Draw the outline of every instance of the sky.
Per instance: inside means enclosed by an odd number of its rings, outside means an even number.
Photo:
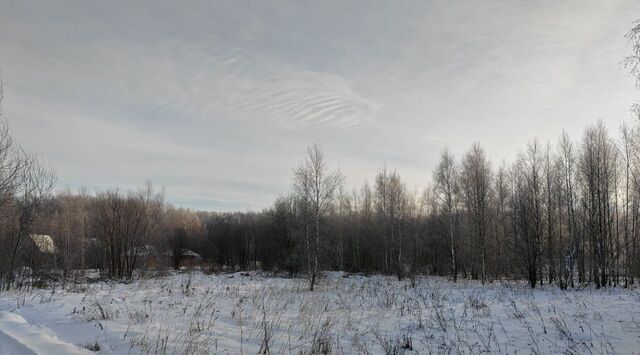
[[[623,120],[630,119],[629,109],[638,97],[635,82],[620,62],[632,51],[624,36],[640,16],[638,0],[498,1],[267,1],[0,1],[0,69],[4,83],[2,111],[17,141],[26,149],[41,155],[55,167],[59,189],[84,187],[99,191],[111,188],[130,189],[142,186],[147,179],[164,188],[167,201],[177,206],[216,211],[257,210],[269,207],[275,198],[291,191],[293,168],[302,161],[307,146],[317,141],[324,147],[330,168],[339,168],[346,177],[347,191],[372,181],[381,167],[397,170],[410,189],[421,189],[429,183],[441,152],[446,146],[459,157],[477,140],[484,147],[494,166],[510,160],[532,139],[555,142],[563,129],[578,140],[586,126],[602,120],[614,134]]]

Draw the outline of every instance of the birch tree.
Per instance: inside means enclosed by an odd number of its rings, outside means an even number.
[[[486,246],[486,238],[488,222],[489,209],[492,196],[491,182],[492,178],[491,166],[482,148],[478,143],[474,143],[471,149],[465,156],[462,163],[461,182],[466,208],[471,218],[478,252],[480,254],[481,266],[481,280],[483,284],[487,281],[486,269],[486,257],[487,251]]]
[[[313,219],[313,225],[314,244],[312,249],[313,259],[312,271],[309,277],[309,290],[313,291],[319,271],[319,261],[321,246],[321,222],[322,218],[333,199],[334,194],[342,183],[344,179],[339,170],[329,171],[327,167],[327,162],[322,147],[317,143],[310,146],[307,150],[306,157],[301,165],[294,170],[294,187],[300,196],[309,203],[310,208]]]
[[[434,173],[434,193],[439,202],[439,208],[445,223],[449,245],[451,261],[451,271],[454,283],[457,281],[458,267],[457,259],[458,250],[458,245],[456,236],[458,221],[458,212],[459,178],[453,155],[445,148],[441,155],[440,161]]]

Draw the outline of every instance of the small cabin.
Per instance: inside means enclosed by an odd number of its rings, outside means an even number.
[[[184,267],[192,267],[198,265],[202,260],[201,255],[195,252],[188,249],[182,249],[180,255],[179,266]],[[173,249],[163,254],[168,258],[169,265],[172,265],[174,263],[173,256]]]
[[[56,263],[56,257],[58,250],[51,236],[42,234],[30,234],[25,240],[21,250],[22,257],[26,265],[30,267],[34,270],[50,270],[54,268]]]

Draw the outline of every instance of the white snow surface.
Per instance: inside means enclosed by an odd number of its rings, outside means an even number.
[[[49,330],[45,327],[37,325],[31,324],[24,318],[18,314],[4,311],[0,311],[0,354],[87,354],[89,352],[72,344],[59,340],[56,336],[50,334]]]
[[[343,354],[505,353],[640,354],[640,291],[620,288],[570,290],[563,291],[552,285],[532,290],[523,282],[495,282],[484,286],[474,281],[459,281],[457,285],[438,277],[418,278],[414,288],[409,281],[398,281],[392,277],[349,275],[342,273],[327,273],[314,292],[308,292],[306,280],[272,277],[257,273],[211,275],[195,272],[156,277],[128,283],[100,282],[52,290],[13,291],[0,293],[0,354],[76,354],[97,352],[103,354],[252,354],[261,353],[286,354],[332,353]]]

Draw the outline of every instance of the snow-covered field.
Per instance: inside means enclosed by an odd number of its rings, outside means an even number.
[[[454,285],[441,278],[421,278],[413,289],[409,282],[381,276],[370,277],[329,273],[314,292],[306,291],[306,280],[269,277],[254,274],[208,275],[200,273],[185,273],[136,281],[130,284],[103,282],[84,285],[76,292],[56,290],[35,290],[28,293],[12,292],[0,294],[0,354],[63,354],[99,352],[121,354],[136,353],[197,354],[201,353],[242,354],[270,353],[275,354],[368,354],[483,353],[610,353],[627,354],[640,353],[640,291],[616,289],[561,291],[554,287],[532,290],[520,283],[496,283],[484,286],[467,280]]]

